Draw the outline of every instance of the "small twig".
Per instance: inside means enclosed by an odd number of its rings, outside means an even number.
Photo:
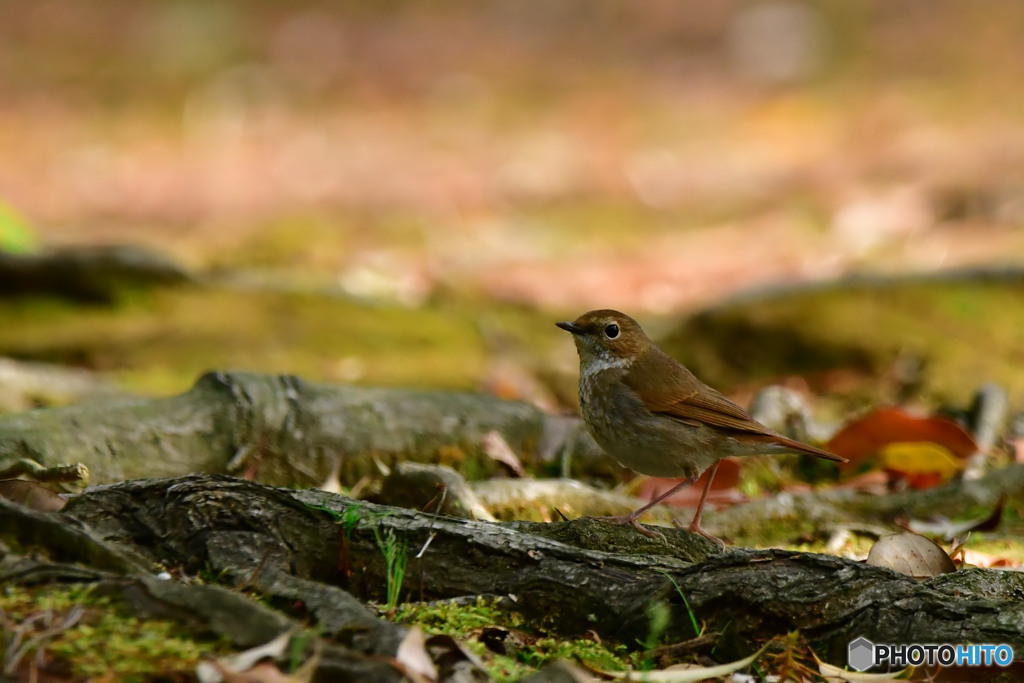
[[[439,489],[439,494],[424,506],[423,512],[429,512],[436,502],[437,511],[441,510],[447,495],[447,488],[446,484],[440,482],[436,484]],[[437,532],[433,530],[433,519],[432,519],[428,537],[421,549],[414,557],[416,559],[421,559],[431,543],[437,535]],[[434,517],[438,515],[435,512]]]
[[[6,654],[4,670],[5,675],[13,674],[24,655],[34,649],[38,652],[46,640],[74,627],[83,615],[85,610],[83,606],[77,605],[70,609],[56,625],[46,629],[26,640],[24,644],[20,644],[21,638],[16,639],[20,646],[13,650],[9,648]],[[48,609],[46,612],[38,613],[27,618],[17,629],[18,635],[23,637],[26,629],[30,624],[42,617],[45,622],[52,618],[54,613]]]
[[[651,649],[643,654],[651,658],[666,658],[674,660],[690,653],[707,649],[715,645],[722,634],[718,633],[704,633],[699,636],[680,642]]]
[[[62,483],[87,480],[89,476],[89,469],[82,463],[74,463],[57,465],[46,467],[35,461],[28,459],[22,459],[0,471],[0,479],[12,479],[25,476],[37,482],[58,482]]]
[[[439,512],[442,508],[447,494],[447,485],[442,482],[437,482],[435,486],[439,489],[439,493],[426,504],[421,510],[423,513],[429,513],[436,508]]]
[[[437,535],[437,531],[431,531],[426,541],[419,552],[413,557],[416,559],[421,559],[423,555],[428,548],[431,543]]]
[[[246,444],[236,449],[236,450],[225,466],[225,471],[232,474],[241,471],[253,450],[251,445]]]
[[[5,660],[4,674],[11,674],[15,670],[23,652],[19,653],[24,639],[27,633],[32,627],[35,622],[45,618],[45,612],[39,612],[27,616],[17,627],[13,627],[13,635],[6,648],[4,662]]]
[[[255,568],[252,573],[237,585],[236,585],[235,590],[240,591],[244,590],[253,584],[263,569],[271,553],[272,549],[268,548]]]

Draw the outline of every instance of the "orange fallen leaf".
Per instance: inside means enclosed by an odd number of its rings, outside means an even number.
[[[865,462],[874,459],[888,472],[899,475],[913,488],[927,488],[947,480],[962,468],[965,460],[979,449],[973,439],[962,427],[947,419],[933,416],[914,416],[897,407],[879,407],[870,413],[847,424],[825,445],[826,449],[849,460],[842,468],[848,471]]]

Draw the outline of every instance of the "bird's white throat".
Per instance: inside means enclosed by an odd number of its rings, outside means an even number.
[[[622,369],[630,367],[634,359],[602,354],[593,358],[590,363],[585,366],[581,366],[581,378],[589,378],[600,372],[612,369]]]

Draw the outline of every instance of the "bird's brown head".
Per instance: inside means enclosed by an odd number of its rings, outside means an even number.
[[[557,322],[556,325],[572,334],[580,359],[582,368],[594,363],[612,366],[616,365],[620,366],[627,365],[640,356],[653,344],[637,322],[626,314],[610,309],[588,311],[571,322]]]

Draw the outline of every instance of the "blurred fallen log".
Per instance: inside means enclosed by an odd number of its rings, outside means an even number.
[[[495,429],[526,463],[548,462],[571,451],[575,473],[612,465],[575,418],[549,415],[528,404],[480,394],[312,384],[295,377],[236,373],[207,373],[186,393],[168,398],[148,399],[124,396],[95,399],[82,404],[0,416],[0,468],[25,457],[45,466],[74,462],[85,463],[94,483],[201,472],[237,474],[275,485],[314,487],[336,474],[348,485],[379,471],[374,459],[389,466],[399,461],[438,463],[472,471],[479,477],[503,472],[504,465],[485,454],[484,439]]]
[[[1024,462],[992,471],[978,479],[959,478],[927,490],[909,490],[883,495],[868,495],[858,491],[840,488],[826,489],[802,493],[783,493],[754,500],[741,506],[709,512],[707,528],[713,533],[728,538],[758,538],[761,542],[780,543],[790,541],[772,533],[774,528],[812,535],[818,535],[845,528],[857,529],[878,535],[897,532],[902,528],[894,520],[912,518],[922,520],[938,517],[951,518],[976,516],[978,509],[996,510],[1003,500],[1019,500],[1024,494]]]
[[[57,296],[75,301],[104,303],[112,301],[126,289],[185,283],[192,280],[192,276],[182,267],[163,255],[141,247],[130,245],[63,247],[36,254],[16,254],[0,251],[0,296]]]
[[[497,521],[486,506],[482,504],[464,477],[454,470],[445,466],[403,462],[396,465],[382,483],[378,501],[389,505],[417,509],[442,515],[489,521]]]
[[[500,520],[520,519],[543,520],[572,519],[582,515],[627,515],[644,503],[644,499],[614,491],[599,489],[574,479],[563,478],[547,479],[523,479],[494,478],[472,483],[472,488],[481,504]],[[643,520],[669,526],[673,517],[671,507],[660,505],[649,511]]]
[[[17,360],[0,357],[0,412],[11,412],[27,410],[43,405],[64,404],[118,393],[112,382],[88,370],[61,365]]]
[[[1013,377],[1013,364],[1006,361],[1015,358],[1021,343],[1019,335],[1004,332],[1021,328],[1014,304],[1024,292],[1024,268],[1018,265],[988,265],[899,275],[858,274],[827,281],[756,288],[726,299],[679,321],[656,339],[660,347],[710,385],[725,391],[795,375],[805,379],[816,393],[826,393],[839,372],[843,394],[859,385],[877,397],[879,377],[888,376],[894,381],[887,403],[912,395],[917,399],[938,400],[961,395],[965,387],[973,387],[980,377]],[[927,331],[948,323],[950,310],[971,310],[970,319],[929,341]]]
[[[414,509],[426,512],[486,521],[510,520],[553,521],[576,518],[582,515],[625,515],[643,504],[643,499],[591,486],[577,480],[564,478],[546,479],[494,477],[470,483],[459,473],[445,466],[414,463],[398,463],[384,479],[378,491],[357,497],[362,500],[384,505]],[[644,516],[644,520],[667,526],[672,524],[672,512],[668,506],[657,506]]]

